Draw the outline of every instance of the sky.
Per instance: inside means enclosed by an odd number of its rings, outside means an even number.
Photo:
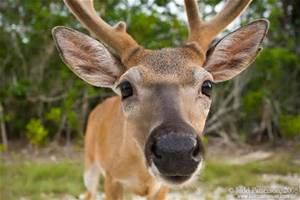
[[[173,14],[177,15],[179,19],[187,23],[187,19],[186,14],[183,10],[184,6],[184,0],[174,0],[167,5],[167,10],[168,8],[171,12]],[[209,13],[213,11],[214,8],[216,12],[220,12],[222,9],[224,5],[224,1],[220,0],[220,3],[216,5],[218,6],[213,7],[209,5],[201,5],[201,2],[200,5],[200,9],[205,9],[205,13]],[[230,24],[227,28],[228,30],[232,31],[238,27],[240,23],[240,21],[238,17],[235,21]],[[129,7],[139,3],[141,1],[139,0],[128,0]],[[159,12],[164,12],[164,11],[166,8],[156,6],[156,7],[152,8],[155,9]],[[148,3],[150,5],[155,1],[153,0],[149,0]],[[145,10],[145,13],[151,12],[151,10]],[[212,16],[210,16],[206,19],[208,19]]]

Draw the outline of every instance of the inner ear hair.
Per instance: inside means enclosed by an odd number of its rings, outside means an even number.
[[[222,39],[226,37],[226,34],[224,37],[220,38],[216,38],[211,42],[207,51],[206,54],[206,60],[209,60],[207,58],[209,58],[212,53],[217,45]]]

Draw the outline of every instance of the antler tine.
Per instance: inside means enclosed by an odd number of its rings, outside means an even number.
[[[208,26],[210,27],[211,31],[211,33],[215,35],[219,33],[221,31],[243,12],[249,5],[252,1],[253,0],[228,0],[228,2],[220,13],[217,14],[213,19],[208,22]]]
[[[190,34],[198,31],[200,28],[203,22],[201,14],[199,11],[198,4],[196,0],[185,0],[185,3],[188,20],[189,26],[189,30]]]
[[[116,54],[120,56],[123,62],[128,62],[129,57],[138,50],[142,49],[138,44],[126,31],[126,25],[124,22],[120,22],[114,27],[112,27],[99,17],[96,12],[93,4],[93,0],[64,0],[65,4],[69,7],[70,10],[83,25],[90,31],[96,35],[98,39],[99,39],[114,50]]]
[[[219,13],[208,22],[203,22],[199,14],[199,8],[198,10],[197,0],[185,0],[186,9],[190,28],[189,39],[188,37],[188,42],[195,42],[201,47],[203,51],[207,50],[209,45],[214,38],[228,25],[243,12],[244,9],[246,9],[252,0],[228,0],[228,1],[220,13]]]

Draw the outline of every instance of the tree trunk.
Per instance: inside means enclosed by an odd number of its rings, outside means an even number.
[[[5,125],[5,121],[4,117],[5,117],[4,113],[4,109],[1,102],[0,103],[0,118],[1,134],[2,142],[5,150],[9,149],[8,148],[8,142],[6,129]]]
[[[63,114],[61,119],[59,127],[54,137],[54,142],[59,143],[59,141],[61,137],[61,135],[65,127],[66,121],[66,116],[67,115]]]

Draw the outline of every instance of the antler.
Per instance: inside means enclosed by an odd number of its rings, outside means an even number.
[[[240,15],[245,8],[250,4],[252,0],[229,0],[221,12],[217,14],[214,18],[207,22],[203,21],[202,17],[199,11],[197,0],[185,0],[185,3],[188,20],[189,26],[189,33],[188,42],[195,42],[201,47],[203,51],[207,50],[209,45],[214,38],[228,25],[236,18]]]
[[[99,17],[96,12],[93,4],[93,0],[64,0],[65,3],[80,22],[90,31],[96,35],[98,39],[99,39],[114,50],[121,58],[124,63],[129,62],[130,57],[135,53],[143,48],[139,46],[137,42],[126,32],[126,25],[124,22],[120,22],[114,27],[112,27]]]

